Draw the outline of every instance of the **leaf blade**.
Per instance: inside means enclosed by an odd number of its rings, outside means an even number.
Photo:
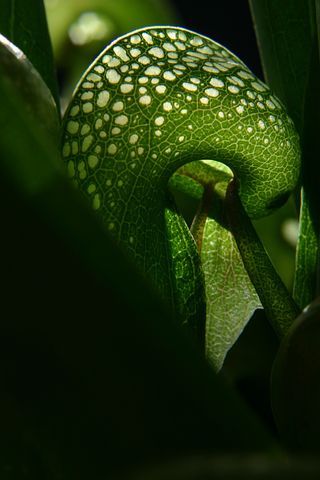
[[[42,0],[34,0],[31,8],[29,3],[22,0],[0,0],[0,9],[1,13],[0,20],[0,32],[24,52],[30,61],[38,71],[51,91],[56,103],[59,108],[59,101],[57,81],[54,68],[53,54],[49,34],[43,2]]]

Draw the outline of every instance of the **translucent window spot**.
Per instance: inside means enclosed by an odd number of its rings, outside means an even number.
[[[62,152],[63,157],[67,157],[69,156],[71,152],[71,148],[69,143],[65,143],[63,147]]]
[[[97,192],[94,196],[92,204],[94,210],[98,210],[100,208],[101,204],[100,200],[100,196]]]
[[[175,64],[175,69],[179,69],[180,70],[185,71],[187,67],[185,65],[179,64]]]
[[[219,73],[219,69],[216,68],[216,67],[204,65],[204,66],[201,68],[205,71],[209,73],[213,73],[217,74]]]
[[[72,116],[72,117],[77,115],[78,114],[80,109],[79,105],[75,105],[75,106],[71,108],[70,112],[70,116]]]
[[[168,81],[173,81],[177,78],[176,77],[173,73],[174,72],[169,71],[165,71],[163,75],[163,78]]]
[[[119,127],[113,127],[111,131],[112,135],[119,135],[117,134],[121,133],[121,131]]]
[[[139,84],[145,85],[144,84],[148,83],[149,80],[148,77],[142,76],[144,77],[140,77],[138,80]]]
[[[254,78],[254,76],[250,73],[242,70],[238,72],[237,71],[237,75],[243,79],[246,80],[253,80]]]
[[[155,124],[155,125],[159,126],[163,125],[164,121],[164,117],[162,116],[160,116],[156,118],[154,122]]]
[[[82,134],[80,135],[85,135],[89,133],[90,131],[90,125],[86,123],[82,126],[80,133]]]
[[[123,185],[123,181],[120,179],[117,184],[118,187],[122,187]]]
[[[111,143],[108,147],[108,149],[107,150],[110,155],[114,155],[117,151],[117,148],[115,144],[113,143]]]
[[[108,228],[110,231],[114,229],[115,225],[113,222],[111,222],[108,224]]]
[[[97,82],[101,80],[101,76],[93,72],[88,75],[87,76],[87,80],[91,82]]]
[[[103,56],[102,59],[102,63],[104,64],[108,64],[110,61],[112,57],[110,56],[112,55],[107,54]]]
[[[75,166],[73,161],[71,159],[68,163],[67,168],[69,177],[72,178],[75,176]]]
[[[133,89],[134,88],[132,84],[125,83],[121,85],[120,88],[121,93],[126,94],[130,93]]]
[[[140,87],[139,89],[139,93],[141,94],[145,94],[147,91],[148,90],[144,87]]]
[[[266,91],[266,87],[259,82],[251,82],[252,87],[257,91],[262,92]]]
[[[193,84],[188,82],[184,82],[182,85],[182,86],[185,90],[193,92],[197,91],[197,86]]]
[[[225,115],[224,112],[220,111],[219,113],[218,111],[218,117],[222,119],[226,116]]]
[[[133,145],[134,144],[138,141],[138,137],[139,138],[137,134],[132,134],[129,139],[129,143]]]
[[[160,75],[161,71],[161,69],[157,66],[151,66],[147,68],[144,73],[149,76],[155,76]]]
[[[207,97],[201,97],[200,99],[200,103],[204,105],[208,105],[209,101]]]
[[[248,127],[247,130],[248,133],[252,133],[253,132],[253,128],[252,127]]]
[[[94,83],[90,82],[84,82],[82,85],[83,88],[85,89],[89,89],[94,88]]]
[[[248,98],[253,99],[255,99],[256,95],[255,93],[249,90],[246,92],[246,96],[247,94]]]
[[[273,123],[274,123],[276,119],[275,118],[273,115],[269,115],[269,117],[268,117],[270,122]]]
[[[214,52],[213,51],[210,47],[206,46],[203,47],[199,48],[198,47],[197,51],[206,55],[211,55],[209,56],[213,55]]]
[[[177,38],[177,32],[174,30],[167,30],[167,34],[170,39],[172,40],[176,40]]]
[[[188,114],[186,113],[188,112],[187,109],[182,109],[181,112],[182,115]]]
[[[105,90],[98,92],[97,100],[96,102],[98,107],[102,108],[106,106],[109,100],[110,96],[109,92]]]
[[[93,183],[92,183],[88,186],[87,191],[90,195],[91,194],[95,192],[96,190],[96,185]]]
[[[230,85],[227,87],[229,92],[233,94],[235,94],[239,93],[239,88],[237,86],[233,85]]]
[[[138,147],[137,151],[138,155],[142,155],[144,151],[144,148],[142,147]]]
[[[114,50],[114,52],[120,59],[124,61],[124,62],[129,61],[129,58],[125,50],[120,46],[115,46],[113,50]]]
[[[265,109],[265,105],[261,102],[257,102],[258,109],[259,107],[261,110]]]
[[[95,152],[99,154],[100,152],[101,154],[101,150],[102,150],[100,145],[97,145],[94,150]]]
[[[148,53],[153,56],[159,59],[163,58],[164,57],[164,53],[162,49],[159,47],[154,47],[150,49]]]
[[[107,137],[107,133],[105,131],[101,131],[99,134],[100,137],[102,138],[106,138]]]
[[[241,105],[237,106],[236,109],[237,113],[242,114],[244,111],[244,107]]]
[[[135,45],[140,43],[141,41],[141,37],[138,35],[132,35],[130,38],[130,40],[131,44]]]
[[[143,32],[142,35],[143,38],[147,44],[151,45],[153,44],[153,40],[151,35],[146,32]]]
[[[180,141],[178,142],[182,142],[186,139],[185,138],[184,136],[179,136],[178,140]]]
[[[67,131],[71,134],[76,134],[78,132],[79,126],[79,122],[78,122],[71,120],[70,120],[67,125]]]
[[[142,64],[143,65],[147,65],[152,62],[151,61],[150,58],[145,55],[142,56],[138,58],[138,62]]]
[[[103,66],[99,65],[97,65],[94,69],[97,73],[101,74],[104,73],[105,70]]]
[[[108,122],[110,119],[110,115],[107,113],[106,112],[103,116],[103,119],[106,121],[104,122]]]
[[[152,78],[151,81],[152,84],[154,85],[159,83],[159,79],[157,78]]]
[[[266,146],[269,142],[269,139],[267,138],[264,139],[264,143]]]
[[[163,134],[162,133],[161,130],[156,130],[155,133],[156,136],[159,137]]]
[[[81,148],[82,152],[86,152],[91,145],[94,139],[93,135],[88,135],[83,139],[82,143],[82,147]]]
[[[196,36],[195,36],[191,38],[190,43],[192,46],[197,47],[203,45],[203,41],[200,37]]]
[[[120,76],[118,72],[114,69],[108,69],[106,73],[106,77],[110,84],[117,84],[120,80],[121,77]]]
[[[112,185],[112,181],[109,179],[107,179],[106,182],[106,186],[110,187]]]
[[[112,107],[113,111],[118,112],[122,110],[123,110],[124,106],[123,102],[121,101],[116,101],[113,105]]]
[[[236,76],[231,76],[226,78],[228,79],[228,80],[236,85],[240,87],[244,87],[245,85],[243,81],[239,78]]]
[[[187,38],[184,32],[182,31],[178,31],[178,38],[183,41],[187,41]]]
[[[168,52],[174,52],[176,51],[176,47],[171,43],[166,42],[162,45],[164,49]]]
[[[141,54],[141,50],[137,48],[132,48],[130,51],[131,56],[134,58],[135,58]]]
[[[94,95],[92,91],[86,91],[88,92],[84,92],[81,96],[81,100],[88,100],[92,99],[93,95]]]
[[[91,169],[93,169],[97,166],[99,161],[97,156],[93,155],[89,155],[88,160],[88,164]]]
[[[211,97],[215,97],[219,96],[219,91],[217,89],[213,88],[210,88],[205,90],[206,95],[210,96]]]
[[[89,113],[93,111],[93,106],[91,102],[87,102],[82,105],[82,109],[84,113]]]
[[[78,143],[77,141],[73,141],[71,146],[72,150],[72,154],[75,155],[78,153],[79,148]]]
[[[198,85],[200,83],[200,79],[196,78],[197,77],[193,77],[189,79],[191,80],[190,81],[195,84]]]
[[[212,77],[209,83],[214,87],[219,88],[225,87],[224,86],[224,82],[221,80],[215,77]]]
[[[266,104],[269,109],[274,110],[275,108],[275,106],[273,102],[268,99],[267,101],[266,99]]]
[[[167,112],[171,111],[173,107],[171,103],[172,102],[164,102],[163,107],[163,109]]]
[[[281,105],[277,99],[273,96],[270,96],[270,99],[275,106],[280,109],[281,109]]]
[[[108,67],[117,67],[119,66],[121,62],[120,62],[119,58],[113,57],[112,57],[110,61],[108,63]]]
[[[120,115],[115,118],[115,124],[123,126],[127,124],[128,122],[128,117],[125,115]]]
[[[144,106],[146,106],[150,105],[152,100],[150,96],[148,95],[144,95],[139,98],[139,103]]]
[[[259,120],[258,123],[259,128],[261,129],[265,129],[265,123],[261,120]]]

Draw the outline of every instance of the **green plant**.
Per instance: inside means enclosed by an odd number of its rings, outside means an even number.
[[[0,467],[8,478],[103,478],[132,473],[133,468],[193,454],[213,453],[215,459],[209,470],[214,479],[222,473],[220,455],[264,453],[272,473],[275,465],[281,466],[285,448],[311,452],[319,450],[317,407],[319,399],[317,302],[301,315],[300,311],[317,296],[318,254],[318,177],[313,174],[316,131],[319,124],[319,83],[318,2],[294,1],[288,12],[279,11],[274,0],[251,2],[267,77],[282,102],[235,55],[206,37],[179,27],[146,27],[121,36],[97,57],[80,80],[60,126],[59,103],[44,9],[40,0],[30,12],[23,1],[1,0],[0,31],[7,36],[0,40],[1,212],[3,223],[3,270],[6,280],[2,307],[10,312],[1,325],[1,359],[3,383],[1,401]],[[280,437],[271,434],[264,424],[219,373],[227,356],[256,309],[262,308],[281,342],[272,377],[272,400]],[[303,198],[293,300],[270,261],[248,217],[270,214],[303,185]],[[249,455],[247,462],[233,478],[256,478]],[[279,31],[295,46],[294,52],[277,43]],[[305,470],[288,462],[288,476]],[[188,475],[183,464],[169,475]],[[142,473],[143,478],[155,478],[153,471]],[[30,28],[38,23],[35,33],[30,43]],[[302,151],[302,174],[300,170],[300,147]],[[296,124],[290,120],[282,101]],[[294,397],[289,409],[288,395]]]

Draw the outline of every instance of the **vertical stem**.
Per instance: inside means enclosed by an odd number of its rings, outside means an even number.
[[[253,226],[242,205],[238,195],[235,181],[234,180],[229,183],[226,196],[227,208],[227,214],[230,227],[238,246],[244,264],[248,274],[259,296],[266,313],[268,319],[271,323],[275,331],[280,338],[284,336],[288,330],[292,322],[298,315],[300,311],[287,290],[281,279],[275,270],[268,255],[265,250]]]

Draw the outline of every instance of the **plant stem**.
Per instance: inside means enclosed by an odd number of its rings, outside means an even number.
[[[229,184],[226,195],[227,211],[227,215],[230,227],[236,241],[246,269],[249,276],[259,296],[267,317],[280,339],[285,335],[294,319],[297,317],[300,312],[299,308],[293,300],[275,269],[242,205],[237,192],[236,182],[233,179]]]

